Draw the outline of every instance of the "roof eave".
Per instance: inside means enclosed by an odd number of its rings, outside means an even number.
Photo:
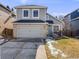
[[[14,7],[15,9],[21,9],[24,8],[22,6],[35,6],[36,8],[46,8],[47,9],[48,7],[45,6],[40,6],[40,5],[21,5],[21,6],[16,6],[16,7]],[[30,7],[28,7],[29,9]],[[24,7],[25,8],[25,7]],[[27,8],[27,7],[26,8]]]

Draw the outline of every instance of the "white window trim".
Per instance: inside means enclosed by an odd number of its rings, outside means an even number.
[[[39,9],[32,9],[32,18],[34,19],[36,19],[34,18],[39,19]],[[33,12],[34,10],[38,10],[38,17],[34,17],[33,14]]]
[[[30,18],[30,9],[22,9],[22,18],[25,19]],[[24,17],[24,10],[28,10],[28,17]]]

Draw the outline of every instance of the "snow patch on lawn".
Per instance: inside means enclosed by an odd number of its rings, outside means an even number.
[[[52,55],[53,56],[57,57],[59,55],[64,58],[68,56],[66,55],[59,49],[55,48],[53,44],[57,44],[58,42],[55,41],[50,39],[46,39],[47,44],[50,51]]]

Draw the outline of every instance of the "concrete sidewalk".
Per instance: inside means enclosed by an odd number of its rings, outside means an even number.
[[[36,59],[47,59],[47,57],[45,49],[45,45],[40,45],[37,50],[36,57]]]

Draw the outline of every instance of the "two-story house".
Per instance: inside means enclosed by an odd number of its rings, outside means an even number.
[[[46,6],[34,5],[22,5],[20,6],[15,7],[16,9],[16,20],[17,21],[13,22],[13,29],[14,37],[17,38],[46,38],[49,31],[53,32],[52,29],[53,31],[53,27],[56,27],[54,28],[56,32],[56,30],[59,31],[61,30],[61,22],[54,18],[54,17],[47,13],[47,7]],[[51,22],[51,30],[48,31],[49,27],[50,29],[49,25]]]
[[[78,26],[79,22],[79,9],[76,10],[70,13],[64,17],[65,26],[65,30],[66,34],[71,34],[73,36],[79,36],[79,24]]]

